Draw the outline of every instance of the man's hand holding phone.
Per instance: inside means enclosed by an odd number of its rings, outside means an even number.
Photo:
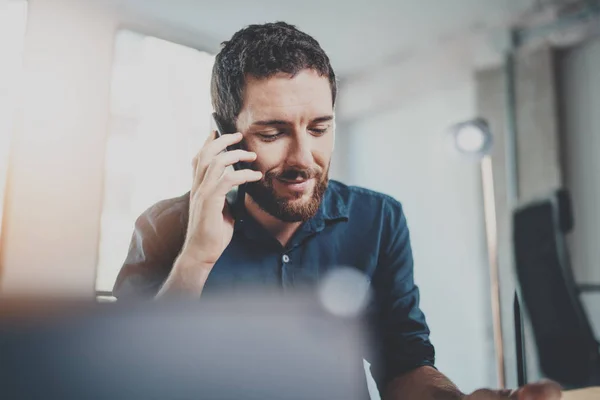
[[[239,149],[227,151],[227,147],[238,144],[242,139],[242,133],[223,134],[219,138],[214,130],[192,162],[194,176],[190,196],[189,218],[185,242],[168,279],[159,293],[160,296],[171,290],[193,294],[200,294],[210,271],[232,239],[235,222],[226,200],[227,193],[234,187],[245,183],[261,180],[262,172],[247,169],[233,170],[230,166],[239,162],[252,162],[257,158],[255,153]]]

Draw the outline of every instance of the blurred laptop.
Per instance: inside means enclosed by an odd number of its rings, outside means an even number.
[[[302,400],[311,399],[369,399],[362,359],[366,349],[366,341],[360,318],[337,316],[328,311],[313,294],[282,296],[260,292],[205,296],[198,302],[91,303],[30,303],[26,306],[4,301],[0,318],[0,398],[13,399],[254,399]]]

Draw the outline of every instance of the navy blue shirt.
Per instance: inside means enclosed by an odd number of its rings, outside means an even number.
[[[370,312],[377,336],[377,344],[381,352],[378,363],[372,366],[372,372],[380,390],[392,379],[417,367],[434,364],[434,349],[429,339],[429,330],[423,313],[419,307],[419,291],[413,280],[413,260],[407,223],[400,203],[389,196],[362,188],[347,186],[331,179],[316,216],[302,224],[285,248],[255,220],[243,210],[239,210],[232,240],[212,270],[206,282],[204,290],[234,289],[241,286],[259,284],[291,289],[304,285],[313,285],[329,270],[338,266],[349,266],[361,270],[370,280],[374,300]],[[178,198],[161,201],[147,210],[138,218],[127,258],[118,276],[113,292],[117,298],[156,295],[170,272],[184,242],[188,221],[189,193]]]

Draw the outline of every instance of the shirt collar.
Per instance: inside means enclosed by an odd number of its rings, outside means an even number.
[[[347,196],[344,195],[343,186],[338,181],[330,180],[322,202],[316,215],[320,214],[325,221],[330,221],[342,219],[343,220],[348,220],[349,216],[347,200]]]
[[[330,181],[318,210],[314,217],[305,223],[303,227],[307,232],[318,232],[324,229],[326,223],[342,220],[348,220],[348,207],[344,197],[340,190],[340,184],[335,181]]]

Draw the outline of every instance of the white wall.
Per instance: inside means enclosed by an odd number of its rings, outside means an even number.
[[[94,297],[103,184],[104,164],[109,108],[109,96],[115,35],[118,28],[127,28],[199,49],[214,52],[218,47],[218,42],[206,36],[141,16],[140,11],[123,7],[123,0],[90,1],[72,0],[30,0],[24,53],[23,98],[17,114],[12,146],[0,257],[0,292],[4,295],[26,294]]]
[[[392,195],[403,203],[412,235],[416,280],[421,289],[422,304],[432,331],[432,339],[437,351],[437,366],[465,391],[496,386],[492,336],[481,188],[478,164],[459,158],[445,139],[444,132],[451,124],[472,117],[475,111],[474,84],[467,68],[451,82],[439,77],[418,76],[428,83],[422,92],[412,93],[409,100],[398,91],[398,103],[392,103],[384,110],[357,119],[338,135],[348,141],[346,181]],[[432,88],[429,83],[433,78],[441,83]],[[366,90],[362,93],[366,97],[375,94]],[[396,72],[402,76],[402,68]],[[410,75],[401,79],[411,79]]]
[[[581,283],[591,283],[600,284],[600,247],[598,243],[600,236],[600,159],[599,155],[600,149],[600,39],[596,38],[569,51],[560,58],[559,69],[561,84],[563,123],[563,163],[566,185],[572,193],[575,221],[575,228],[569,239],[572,265],[576,280]],[[600,337],[600,292],[595,294],[585,294],[583,298],[598,337]]]
[[[71,0],[30,0],[24,58],[24,93],[13,141],[7,198],[1,263],[3,267],[1,289],[3,294],[36,294],[93,295],[102,184],[102,175],[113,39],[116,21],[109,11],[90,3]]]

